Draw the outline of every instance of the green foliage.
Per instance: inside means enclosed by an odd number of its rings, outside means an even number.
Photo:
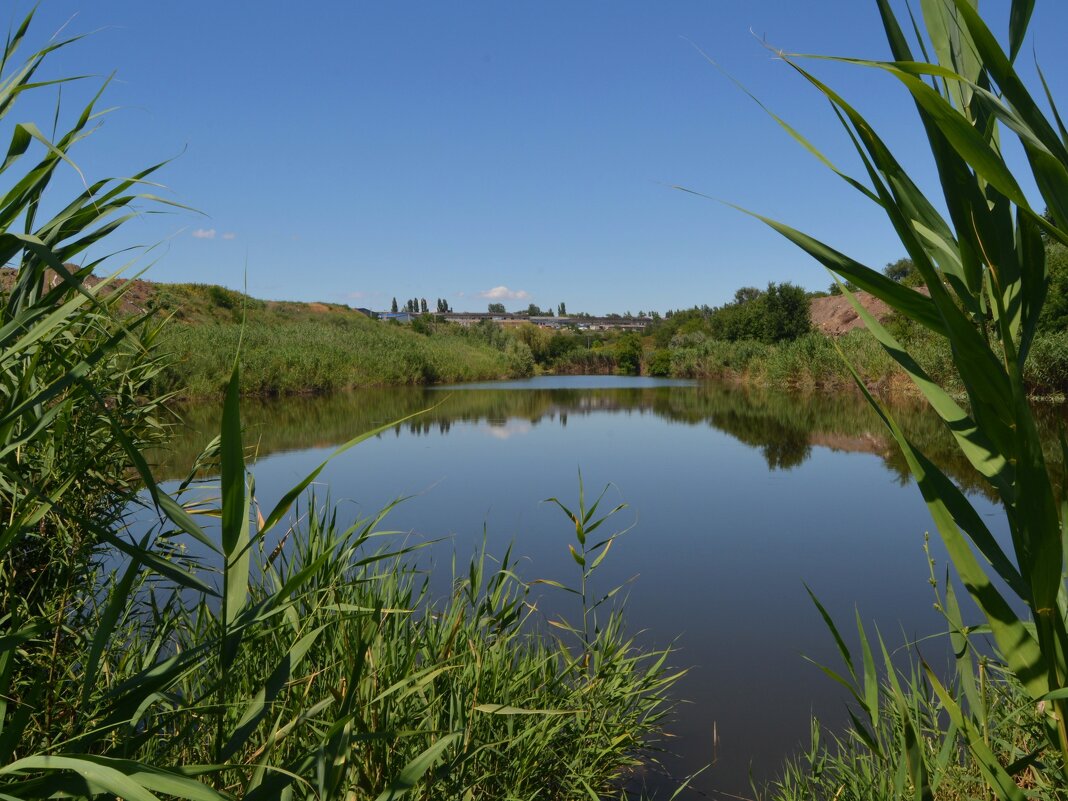
[[[1039,325],[1039,331],[1053,333],[1068,331],[1068,247],[1058,242],[1049,242],[1046,247],[1046,266],[1049,277],[1049,288]]]
[[[842,294],[842,287],[837,280],[829,285],[828,294],[831,296],[838,296]],[[856,291],[857,286],[851,282],[845,280],[844,285],[850,291]]]
[[[905,257],[886,265],[883,270],[883,274],[892,280],[904,286],[918,287],[923,285],[923,278],[913,262],[910,258]]]
[[[503,303],[489,303],[487,309],[488,313],[493,314],[503,314],[507,312]]]
[[[198,284],[158,284],[149,301],[149,307],[180,322],[197,323],[240,323],[244,314],[248,312],[265,310],[268,306],[266,302],[252,298],[242,293],[216,285]],[[298,304],[273,304],[274,308],[294,307]]]
[[[1061,330],[1037,334],[1034,340],[1029,357],[1024,369],[1024,379],[1029,390],[1034,394],[1061,397],[1068,395],[1068,330]]]
[[[508,369],[510,374],[517,377],[528,377],[534,374],[535,368],[535,360],[530,347],[523,342],[516,339],[510,339],[504,352],[508,362]]]
[[[660,377],[671,377],[671,353],[669,349],[661,348],[651,352],[646,360],[645,373],[651,376]]]
[[[828,730],[813,719],[809,750],[787,763],[781,778],[771,783],[760,797],[777,801],[868,800],[906,801],[914,798],[965,799],[989,797],[988,782],[1004,783],[1002,795],[1024,797],[1019,788],[1028,787],[1026,798],[1064,799],[1065,793],[1035,756],[1043,750],[1047,717],[1045,705],[1035,703],[1001,656],[989,654],[989,643],[977,642],[963,623],[952,586],[947,584],[944,599],[940,594],[932,560],[931,583],[935,588],[936,606],[946,617],[955,657],[953,682],[945,683],[922,658],[911,657],[903,668],[892,660],[881,637],[870,638],[858,618],[856,627],[860,653],[852,652],[826,611],[815,601],[835,639],[842,661],[842,668],[820,667],[831,677],[848,689],[854,703],[853,728],[841,735]],[[885,678],[878,679],[876,665],[880,665]]]
[[[568,351],[554,362],[554,371],[559,374],[566,375],[610,375],[616,372],[617,363],[614,352],[606,348],[587,349],[583,348]]]
[[[834,339],[819,333],[809,333],[795,340],[770,345],[753,340],[727,341],[696,334],[677,337],[670,351],[670,375],[682,378],[711,378],[744,381],[755,386],[798,389],[853,390],[854,378],[848,366],[841,358],[840,351],[844,353],[868,386],[892,393],[901,391],[904,377],[896,363],[865,332],[858,330]],[[935,374],[951,377],[949,350],[930,341],[919,355]]]
[[[37,87],[35,73],[49,52],[68,46],[72,40],[58,40],[19,63],[20,50],[32,13],[6,42],[0,68],[0,121],[9,127],[10,144],[0,169],[5,189],[0,207],[0,264],[15,266],[3,269],[0,306],[0,554],[0,639],[43,613],[41,606],[64,598],[138,486],[129,451],[149,446],[163,438],[162,396],[145,397],[147,387],[161,368],[161,359],[150,351],[158,333],[146,314],[127,318],[119,313],[123,291],[114,278],[92,283],[88,281],[99,260],[80,267],[70,263],[101,237],[130,219],[141,181],[159,167],[150,168],[132,179],[96,180],[67,203],[57,202],[48,190],[55,176],[73,163],[78,142],[93,133],[91,122],[98,114],[95,96],[64,131],[62,109],[56,111],[57,136],[51,142],[33,124],[9,122],[23,94]],[[4,657],[0,653],[0,698],[4,698]],[[44,208],[58,209],[55,217],[40,219]],[[52,623],[63,615],[53,609]],[[54,670],[42,661],[47,676]],[[41,691],[51,699],[52,688]]]
[[[186,398],[208,398],[222,395],[227,369],[242,340],[242,393],[258,395],[322,393],[361,387],[492,379],[515,375],[503,350],[509,337],[491,322],[467,331],[456,325],[437,321],[431,314],[415,318],[411,326],[390,326],[371,320],[356,312],[342,309],[312,312],[303,304],[270,304],[247,310],[245,324],[201,320],[186,325],[176,321],[162,329],[158,338],[161,351],[171,355],[171,361],[153,381],[158,391],[175,392]]]
[[[621,374],[630,375],[636,375],[640,373],[642,357],[642,344],[640,336],[633,332],[627,332],[619,337],[614,344],[614,352],[618,370]]]
[[[111,787],[131,797],[138,781],[169,782],[170,794],[187,798],[224,798],[239,787],[244,797],[375,797],[403,785],[421,799],[452,799],[472,793],[495,797],[572,798],[575,786],[615,794],[627,771],[649,757],[669,706],[665,696],[677,677],[664,669],[665,653],[641,654],[623,632],[617,588],[597,587],[591,579],[618,533],[608,532],[607,517],[578,502],[585,518],[572,552],[584,559],[576,587],[552,579],[537,582],[577,600],[578,623],[542,620],[508,553],[496,568],[484,552],[475,555],[447,599],[435,602],[403,545],[382,547],[384,514],[346,526],[310,498],[304,524],[290,529],[284,522],[291,506],[324,468],[320,465],[268,512],[265,508],[250,521],[249,510],[261,508],[244,467],[236,367],[225,400],[220,438],[205,459],[221,456],[221,537],[211,538],[173,499],[159,525],[140,544],[133,562],[120,573],[87,573],[67,604],[70,626],[54,679],[55,697],[47,715],[33,714],[32,675],[19,668],[12,674],[14,709],[32,711],[18,736],[21,759],[0,772],[0,792],[22,798],[46,798],[63,785],[64,755],[91,751],[94,760],[117,770]],[[211,547],[221,565],[222,601],[208,579],[214,568],[178,558],[163,576],[145,561],[151,555],[179,554],[174,546],[190,536]],[[24,652],[48,647],[48,639],[31,636],[20,643]],[[390,425],[366,432],[337,449],[336,455]],[[149,589],[159,600],[146,610],[141,600]],[[130,708],[139,708],[137,728],[127,725]],[[585,538],[601,528],[597,543]]]
[[[154,481],[141,448],[155,439],[160,398],[142,394],[159,367],[149,316],[119,318],[114,282],[88,283],[91,267],[70,269],[65,263],[127,218],[134,181],[96,182],[52,219],[36,225],[43,191],[93,115],[91,104],[71,132],[50,143],[30,125],[15,126],[3,172],[17,165],[35,139],[42,145],[38,163],[10,181],[0,233],[1,262],[18,264],[0,310],[0,435],[4,436],[0,489],[0,797],[24,799],[315,799],[565,798],[619,796],[622,781],[654,749],[674,677],[663,668],[667,653],[641,654],[624,633],[616,588],[587,589],[615,534],[599,545],[582,541],[607,519],[586,519],[576,542],[590,559],[573,588],[560,581],[542,582],[578,602],[579,625],[544,620],[509,554],[497,565],[477,553],[446,599],[431,599],[410,547],[378,530],[387,513],[348,526],[304,494],[326,467],[325,461],[268,508],[247,468],[240,403],[242,363],[250,362],[254,386],[269,366],[262,348],[236,358],[228,372],[219,433],[171,494]],[[362,326],[388,344],[424,342],[429,338],[344,316],[283,326],[249,323],[250,338],[326,335],[313,344],[333,346]],[[12,58],[29,24],[29,17],[6,44],[0,115],[28,88],[43,57],[66,42],[54,42],[18,66]],[[174,325],[176,331],[210,333],[198,343],[203,351],[226,351],[235,324]],[[207,288],[211,314],[245,306],[243,298]],[[140,479],[141,518],[134,535],[118,511],[133,500]],[[337,449],[334,456],[392,426],[369,429]],[[213,499],[194,478],[212,472]],[[271,314],[307,314],[286,305]]]
[[[696,308],[670,312],[664,319],[648,327],[646,331],[652,338],[654,345],[658,348],[668,348],[676,336],[683,336],[699,332],[710,333],[708,319],[711,311],[709,307]]]
[[[882,273],[892,280],[901,283],[907,278],[918,273],[911,259],[906,257],[886,265],[883,269]]]
[[[780,284],[770,283],[765,291],[752,287],[742,287],[736,291],[733,301],[717,308],[705,306],[676,311],[651,325],[648,332],[657,348],[669,347],[676,338],[698,333],[705,334],[715,339],[732,342],[750,340],[768,343],[791,341],[811,331],[810,312],[810,296],[801,288],[788,282]]]
[[[806,292],[801,288],[789,283],[776,284],[771,283],[757,302],[763,304],[763,323],[762,336],[753,337],[765,342],[776,342],[791,341],[803,336],[811,330],[810,313],[809,309],[810,301]]]
[[[544,364],[549,360],[550,350],[550,344],[554,337],[553,332],[530,323],[524,323],[513,330],[513,335],[522,343],[528,347],[535,362],[539,364]]]
[[[861,114],[790,55],[783,58],[831,102],[867,171],[868,185],[838,173],[885,211],[929,294],[919,293],[780,222],[760,218],[839,276],[870,292],[947,347],[966,405],[956,403],[948,383],[930,374],[923,363],[847,293],[867,328],[909,377],[952,434],[960,450],[1000,500],[1011,542],[1007,550],[993,535],[966,495],[914,444],[858,377],[857,382],[897,443],[916,480],[959,578],[984,617],[994,644],[1003,659],[1008,683],[1018,683],[1026,708],[1040,708],[1032,739],[1007,752],[992,745],[984,709],[970,694],[971,662],[960,671],[964,702],[924,666],[936,714],[918,718],[914,704],[922,687],[900,688],[887,657],[887,679],[900,714],[891,739],[881,743],[871,731],[878,726],[874,664],[865,644],[863,693],[855,697],[868,720],[855,716],[852,735],[877,760],[886,759],[879,772],[894,779],[893,797],[935,798],[943,767],[962,750],[992,797],[1020,801],[1026,797],[1063,799],[1068,782],[1068,600],[1063,533],[1068,511],[1062,491],[1052,481],[1025,383],[1049,281],[1044,238],[1068,244],[1068,138],[1057,114],[1049,121],[1013,67],[1033,6],[1032,0],[1013,0],[1006,53],[969,0],[922,4],[928,44],[920,41],[920,61],[886,0],[877,0],[894,61],[837,60],[884,72],[898,81],[914,101],[937,167],[943,195],[939,205],[927,200]],[[1031,207],[1004,157],[1003,136],[1015,135],[1050,213],[1044,216]],[[947,609],[955,653],[970,658],[960,616]],[[792,128],[786,129],[812,152],[818,152]],[[1054,103],[1043,80],[1045,102]]]

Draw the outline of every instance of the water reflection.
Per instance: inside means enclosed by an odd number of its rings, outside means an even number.
[[[485,424],[489,435],[501,440],[525,435],[541,424],[567,426],[569,416],[606,413],[652,415],[674,423],[710,426],[761,452],[770,470],[790,470],[810,459],[814,445],[844,452],[876,453],[903,484],[909,480],[907,465],[866,402],[856,394],[812,395],[769,391],[722,384],[612,388],[543,389],[534,384],[526,391],[452,388],[447,392],[417,388],[378,389],[327,396],[245,401],[242,409],[247,441],[260,458],[282,452],[336,446],[363,432],[423,411],[419,416],[393,427],[393,436],[447,434],[456,423]],[[909,438],[967,490],[986,491],[936,416],[919,402],[896,402],[889,407]],[[167,450],[151,454],[163,478],[183,477],[202,447],[218,432],[219,408],[213,403],[177,409],[181,421]],[[1049,433],[1047,457],[1054,466],[1060,464],[1060,450],[1054,446],[1063,417],[1062,407],[1039,406],[1039,421]]]
[[[258,451],[257,485],[264,499],[277,498],[323,459],[329,449],[363,432],[426,409],[333,462],[320,477],[346,514],[372,514],[400,495],[419,496],[390,513],[389,527],[445,542],[435,575],[447,586],[451,547],[461,562],[486,538],[491,553],[501,553],[514,541],[525,578],[565,578],[575,566],[566,549],[571,533],[542,498],[573,497],[578,466],[591,489],[613,481],[612,502],[627,501],[635,526],[602,567],[608,586],[631,581],[628,620],[649,646],[678,645],[677,665],[692,668],[678,690],[687,700],[674,729],[675,772],[686,773],[713,759],[713,726],[719,735],[718,762],[698,783],[702,790],[748,795],[750,767],[758,779],[773,776],[785,754],[805,745],[812,712],[831,723],[845,720],[840,689],[799,656],[835,665],[835,649],[803,588],[810,585],[837,620],[850,621],[857,610],[880,627],[890,647],[937,632],[943,623],[932,610],[923,535],[930,527],[928,512],[877,418],[860,397],[773,393],[725,385],[669,386],[651,384],[590,387],[564,380],[550,388],[531,381],[528,389],[374,390],[337,396],[245,403],[246,441]],[[966,489],[981,487],[938,420],[917,403],[891,407],[905,434]],[[218,428],[216,407],[189,407],[170,451],[155,455],[163,476],[182,477]],[[1054,458],[1062,409],[1047,408],[1041,412]],[[995,506],[979,496],[977,506],[998,537],[1005,537]],[[936,646],[924,644],[924,658],[939,665]],[[940,570],[946,555],[933,543]]]

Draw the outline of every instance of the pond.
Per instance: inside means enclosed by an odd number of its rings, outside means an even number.
[[[676,691],[682,700],[663,762],[678,776],[713,763],[694,784],[701,791],[749,795],[749,773],[759,782],[774,777],[786,756],[808,745],[810,715],[836,726],[846,720],[844,692],[805,657],[838,668],[833,642],[804,588],[810,587],[845,631],[853,630],[856,612],[894,647],[944,630],[934,609],[923,537],[932,527],[920,495],[907,476],[905,466],[864,401],[853,396],[775,394],[730,386],[609,377],[569,377],[427,389],[392,389],[244,404],[247,442],[259,449],[254,469],[259,494],[269,505],[347,438],[421,410],[428,411],[361,444],[331,463],[316,485],[320,500],[339,504],[343,517],[368,516],[402,495],[408,498],[390,514],[386,527],[437,542],[432,549],[434,587],[447,592],[453,551],[462,563],[486,537],[490,552],[500,554],[513,542],[523,578],[571,578],[576,568],[567,551],[574,529],[547,497],[576,500],[580,472],[588,494],[608,487],[606,503],[628,505],[612,521],[631,529],[617,542],[597,579],[606,587],[628,581],[628,622],[644,647],[675,647],[672,664],[689,670]],[[918,406],[893,407],[904,429],[956,480],[970,490],[992,529],[1003,537],[1003,523],[935,420]],[[198,451],[217,430],[217,410],[207,405],[183,411],[187,424],[160,460],[163,474],[182,476]],[[921,645],[925,658],[945,665],[944,644],[938,639]],[[932,541],[937,576],[945,572],[943,549]]]

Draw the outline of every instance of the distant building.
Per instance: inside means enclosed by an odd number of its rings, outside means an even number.
[[[379,319],[388,321],[391,320],[395,320],[401,323],[411,323],[416,315],[408,312],[381,312],[377,315]]]

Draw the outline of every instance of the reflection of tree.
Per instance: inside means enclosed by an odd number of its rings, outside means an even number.
[[[770,442],[762,447],[764,457],[770,469],[786,470],[802,464],[808,458],[811,451],[811,446],[808,441],[807,437],[794,436],[777,441]]]
[[[698,386],[587,390],[499,390],[467,389],[440,391],[417,388],[367,390],[316,398],[290,398],[267,401],[247,400],[242,407],[249,442],[257,442],[259,455],[291,450],[338,445],[356,435],[423,410],[424,414],[393,428],[397,437],[402,429],[415,437],[448,433],[455,422],[504,424],[522,419],[534,425],[544,420],[566,426],[570,416],[625,412],[650,413],[681,424],[711,426],[762,452],[771,469],[788,469],[803,463],[810,455],[814,442],[827,447],[878,454],[902,482],[908,481],[908,470],[896,448],[890,446],[875,415],[861,398],[847,394],[796,394],[754,390],[739,386],[706,384]],[[966,489],[981,489],[981,485],[937,417],[918,404],[893,404],[892,411],[908,437],[938,464],[947,464],[951,475]],[[180,477],[218,429],[218,410],[214,404],[179,410],[186,424],[178,428],[168,450],[156,454],[160,477]],[[1037,415],[1050,434],[1047,458],[1052,466],[1061,464],[1056,432],[1064,417],[1063,408],[1049,407]]]

